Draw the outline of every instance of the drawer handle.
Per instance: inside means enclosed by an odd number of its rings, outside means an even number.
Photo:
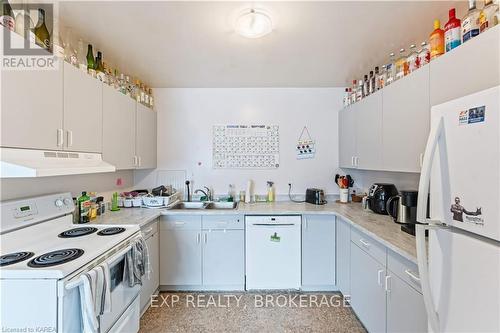
[[[226,221],[218,221],[217,224],[223,225],[227,225],[228,222]]]
[[[200,244],[200,238],[201,238],[199,233],[198,233],[196,238],[197,244]]]
[[[378,270],[378,285],[381,286],[382,286],[382,273],[385,271],[383,270]]]
[[[413,280],[417,282],[420,282],[420,278],[411,271],[412,270],[406,269],[404,272]]]
[[[153,230],[152,226],[151,228],[148,229],[144,231],[145,236],[146,235],[149,235]]]
[[[186,223],[184,222],[177,221],[176,223],[175,221],[175,225],[183,225]]]
[[[359,240],[362,245],[366,248],[369,248],[370,246],[370,244],[363,239],[361,239]]]
[[[390,287],[390,283],[391,275],[390,277],[389,275],[385,277],[385,291],[388,293],[392,292],[391,291]]]

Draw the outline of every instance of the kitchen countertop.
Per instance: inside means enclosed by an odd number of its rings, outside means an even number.
[[[388,248],[416,264],[416,248],[415,237],[400,230],[400,225],[393,223],[391,218],[385,215],[379,215],[372,212],[363,210],[360,203],[341,204],[337,203],[330,203],[319,206],[305,203],[283,202],[274,203],[254,203],[250,204],[240,203],[237,209],[231,210],[169,210],[138,208],[122,208],[117,212],[107,212],[102,216],[91,222],[98,224],[131,224],[144,226],[161,215],[233,215],[237,214],[250,215],[305,215],[309,214],[336,215],[348,222],[355,228],[365,233],[381,243]]]

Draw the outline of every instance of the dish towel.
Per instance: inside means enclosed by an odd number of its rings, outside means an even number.
[[[85,333],[99,333],[99,316],[103,314],[111,311],[110,278],[109,267],[104,263],[79,276],[82,282],[79,286],[83,331]]]
[[[144,237],[139,237],[133,242],[131,249],[127,253],[125,257],[124,277],[124,281],[128,282],[129,287],[132,287],[138,284],[142,285],[142,276],[147,275],[148,280],[150,277],[150,270],[149,253],[147,245],[143,238]]]

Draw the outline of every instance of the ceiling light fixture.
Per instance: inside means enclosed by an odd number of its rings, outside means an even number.
[[[262,37],[268,34],[273,30],[273,26],[271,18],[267,13],[262,10],[258,9],[248,9],[243,11],[237,19],[235,25],[235,29],[237,33],[244,37],[251,38],[257,38]]]

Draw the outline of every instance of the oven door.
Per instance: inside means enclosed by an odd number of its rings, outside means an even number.
[[[99,319],[101,333],[105,333],[109,331],[118,320],[127,310],[138,296],[141,286],[137,285],[129,287],[127,282],[123,280],[123,276],[125,260],[125,254],[130,250],[130,246],[118,251],[108,259],[105,260],[108,264],[110,270],[111,290],[111,312],[101,315]],[[60,324],[61,332],[75,332],[82,331],[82,326],[80,296],[78,286],[79,274],[63,284],[64,288],[61,307],[62,311]],[[137,328],[139,321],[139,315],[133,315],[138,318],[130,318],[129,321],[137,323]],[[127,313],[135,313],[133,310]]]

